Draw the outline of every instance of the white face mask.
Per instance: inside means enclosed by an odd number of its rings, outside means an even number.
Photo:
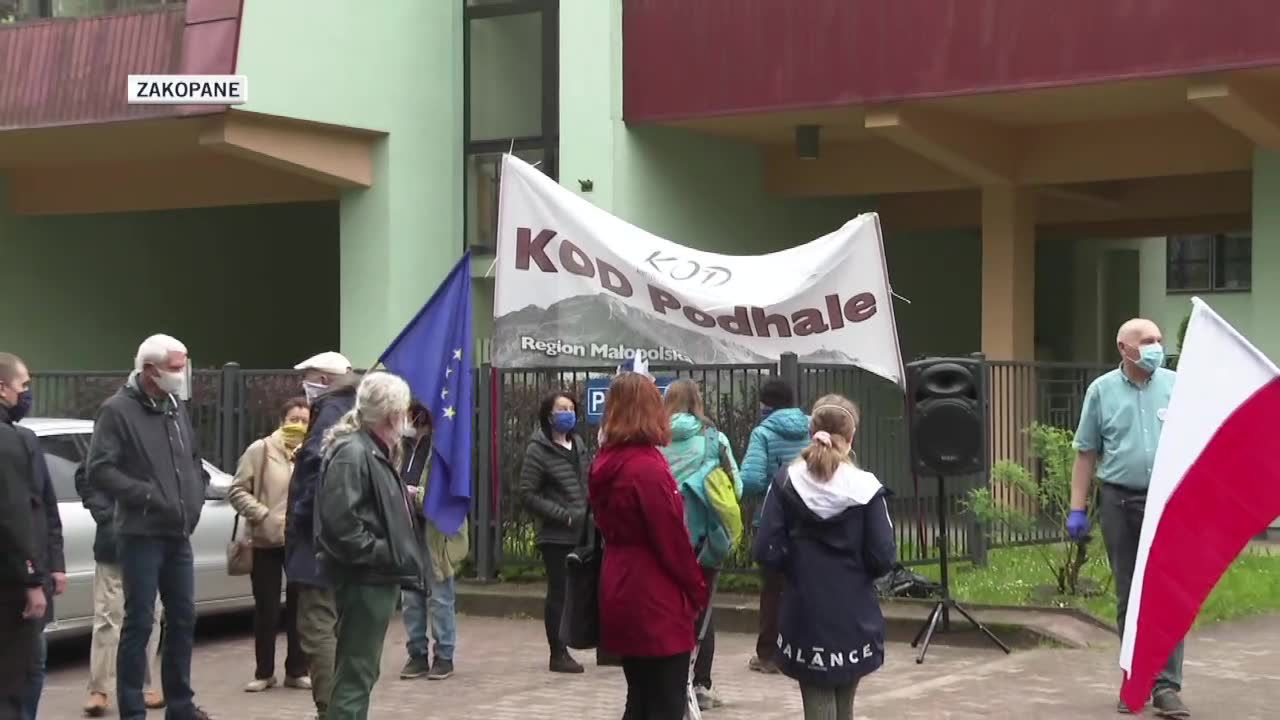
[[[185,371],[181,371],[171,372],[158,369],[158,374],[156,378],[156,384],[157,388],[166,393],[183,397],[186,383],[186,375]]]
[[[314,403],[316,399],[328,389],[327,386],[317,383],[308,381],[304,381],[302,385],[304,393],[309,403]]]
[[[400,433],[405,438],[416,438],[418,434],[417,428],[413,424],[407,416],[402,421]]]

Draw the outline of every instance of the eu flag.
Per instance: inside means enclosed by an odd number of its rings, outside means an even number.
[[[473,417],[475,409],[473,394],[473,348],[471,302],[470,252],[462,258],[429,300],[380,357],[380,362],[390,371],[404,378],[419,401],[431,411],[434,431],[431,439],[433,447],[429,486],[424,505],[425,516],[442,532],[451,535],[459,531],[470,508],[472,481]]]

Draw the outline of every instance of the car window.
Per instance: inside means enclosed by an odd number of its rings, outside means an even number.
[[[75,435],[47,435],[39,438],[58,502],[72,502],[80,500],[75,488],[75,473],[83,459],[81,446]]]

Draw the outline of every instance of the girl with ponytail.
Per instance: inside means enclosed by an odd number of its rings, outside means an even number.
[[[856,467],[851,449],[860,420],[858,408],[843,396],[829,395],[817,400],[811,412],[810,442],[796,461],[781,469],[767,495],[754,550],[757,561],[786,578],[779,615],[779,632],[774,660],[782,672],[800,683],[805,720],[851,720],[855,690],[861,678],[883,665],[885,625],[872,582],[892,569],[896,560],[896,550],[885,490],[874,475]]]

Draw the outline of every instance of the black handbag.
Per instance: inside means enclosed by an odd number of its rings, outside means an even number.
[[[561,642],[570,648],[582,650],[596,648],[600,641],[599,589],[604,547],[593,518],[589,513],[586,519],[579,545],[566,557],[565,596],[559,632]]]

